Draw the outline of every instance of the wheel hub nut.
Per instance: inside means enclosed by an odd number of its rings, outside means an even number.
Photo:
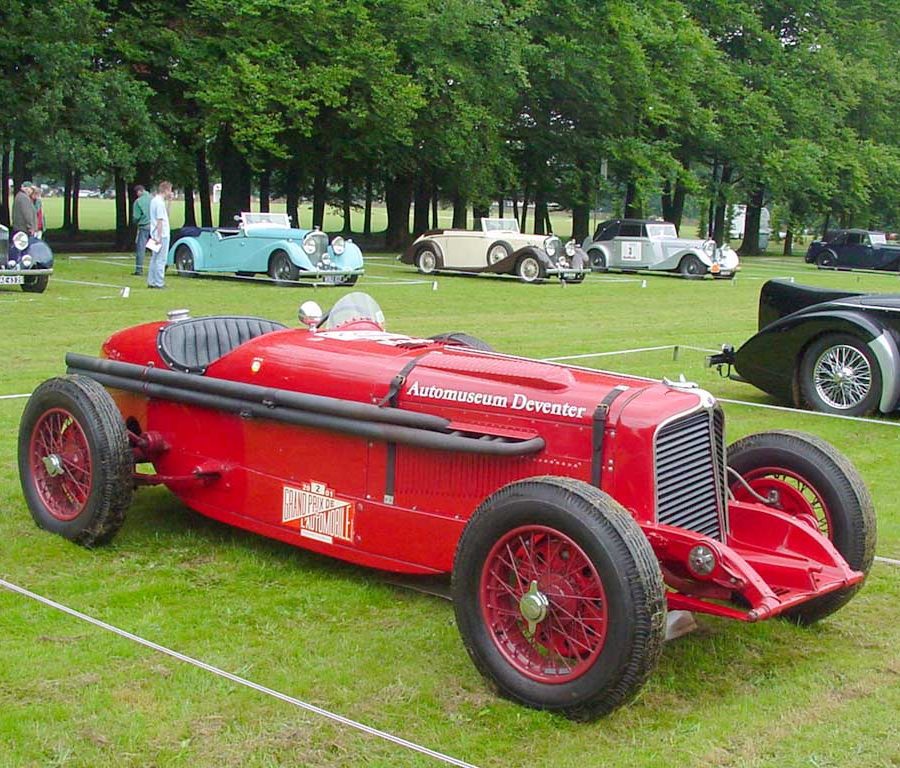
[[[549,601],[546,595],[538,590],[538,586],[536,581],[532,581],[527,591],[520,600],[519,607],[522,616],[528,624],[529,633],[534,633],[537,624],[546,618],[549,606]]]
[[[64,471],[62,462],[60,458],[57,454],[49,454],[51,455],[44,456],[42,460],[46,471],[49,476],[54,477],[62,475]]]

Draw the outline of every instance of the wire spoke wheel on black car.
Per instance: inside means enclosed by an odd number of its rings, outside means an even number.
[[[697,256],[693,255],[688,255],[683,258],[679,265],[679,272],[683,277],[690,278],[696,278],[701,276],[706,273],[706,268]]]
[[[880,368],[874,355],[867,345],[856,337],[848,334],[827,334],[812,343],[804,353],[800,368],[800,390],[805,403],[816,410],[855,416],[865,415],[876,409],[881,396],[882,381]]]
[[[544,270],[538,258],[532,255],[526,255],[520,258],[516,266],[517,274],[522,281],[528,283],[536,282],[543,278],[544,274]]]
[[[179,276],[186,276],[190,277],[194,276],[194,265],[193,254],[189,247],[185,245],[180,245],[176,250],[174,260],[176,271]]]
[[[429,247],[420,248],[416,255],[416,265],[419,272],[425,274],[431,274],[435,272],[437,268],[437,257],[435,251]]]
[[[657,662],[665,630],[665,601],[663,580],[652,549],[634,519],[608,495],[580,481],[555,476],[519,481],[501,489],[483,503],[470,520],[459,543],[453,571],[453,595],[457,622],[466,648],[477,668],[506,696],[532,707],[558,711],[576,719],[591,719],[624,704],[636,694]]]
[[[268,275],[274,280],[283,281],[296,281],[299,277],[299,269],[290,259],[289,255],[285,251],[279,250],[270,255]]]
[[[34,276],[25,276],[24,281],[21,286],[22,291],[34,293],[43,293],[47,288],[49,281],[49,275],[38,275]]]
[[[40,385],[29,399],[20,423],[18,446],[19,473],[24,494],[32,515],[39,526],[86,546],[91,546],[108,541],[120,527],[133,493],[132,481],[133,459],[122,418],[113,400],[101,385],[80,375],[50,379]]]
[[[853,569],[867,573],[874,558],[876,531],[874,508],[862,478],[847,458],[827,443],[811,435],[790,431],[775,431],[749,435],[728,447],[728,464],[744,481],[729,476],[731,491],[737,501],[758,501],[754,493],[767,499],[772,506],[806,523],[827,537]],[[856,585],[818,598],[785,612],[784,616],[800,623],[812,623],[832,613],[845,604],[860,587]]]

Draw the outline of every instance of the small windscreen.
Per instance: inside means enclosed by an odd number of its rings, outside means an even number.
[[[241,212],[241,221],[244,227],[265,225],[269,226],[290,228],[290,217],[285,213],[277,213]]]
[[[377,302],[368,294],[361,292],[352,292],[339,299],[330,310],[325,320],[320,327],[326,330],[335,329],[347,323],[363,320],[367,320],[375,323],[383,329],[385,324],[384,314]]]
[[[517,220],[513,218],[481,218],[482,230],[485,232],[502,231],[519,233],[519,225]]]

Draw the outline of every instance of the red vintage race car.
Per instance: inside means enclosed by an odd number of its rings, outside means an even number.
[[[453,600],[461,637],[475,665],[504,696],[586,720],[631,700],[652,670],[661,651],[668,606],[753,622],[779,615],[807,624],[834,612],[857,591],[874,558],[874,508],[861,478],[845,458],[822,440],[794,432],[767,432],[743,438],[726,449],[724,413],[709,394],[688,383],[656,382],[496,353],[465,334],[424,339],[385,331],[379,307],[363,293],[345,295],[325,316],[309,301],[300,310],[307,329],[250,317],[185,317],[185,312],[116,333],[104,343],[100,357],[68,354],[68,374],[39,385],[25,408],[19,432],[19,467],[25,498],[38,525],[89,547],[108,541],[120,527],[136,486],[161,483],[202,515],[344,560],[409,575],[452,573]],[[155,475],[134,471],[141,462],[152,462]]]

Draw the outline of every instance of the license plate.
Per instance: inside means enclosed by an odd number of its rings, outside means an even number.
[[[335,284],[340,282],[343,276],[340,275],[323,275],[324,282],[328,284]]]
[[[562,278],[565,280],[572,280],[577,279],[578,275],[578,273],[574,272],[566,272],[562,274]]]
[[[20,275],[0,275],[0,285],[20,285],[24,284],[24,276]]]

